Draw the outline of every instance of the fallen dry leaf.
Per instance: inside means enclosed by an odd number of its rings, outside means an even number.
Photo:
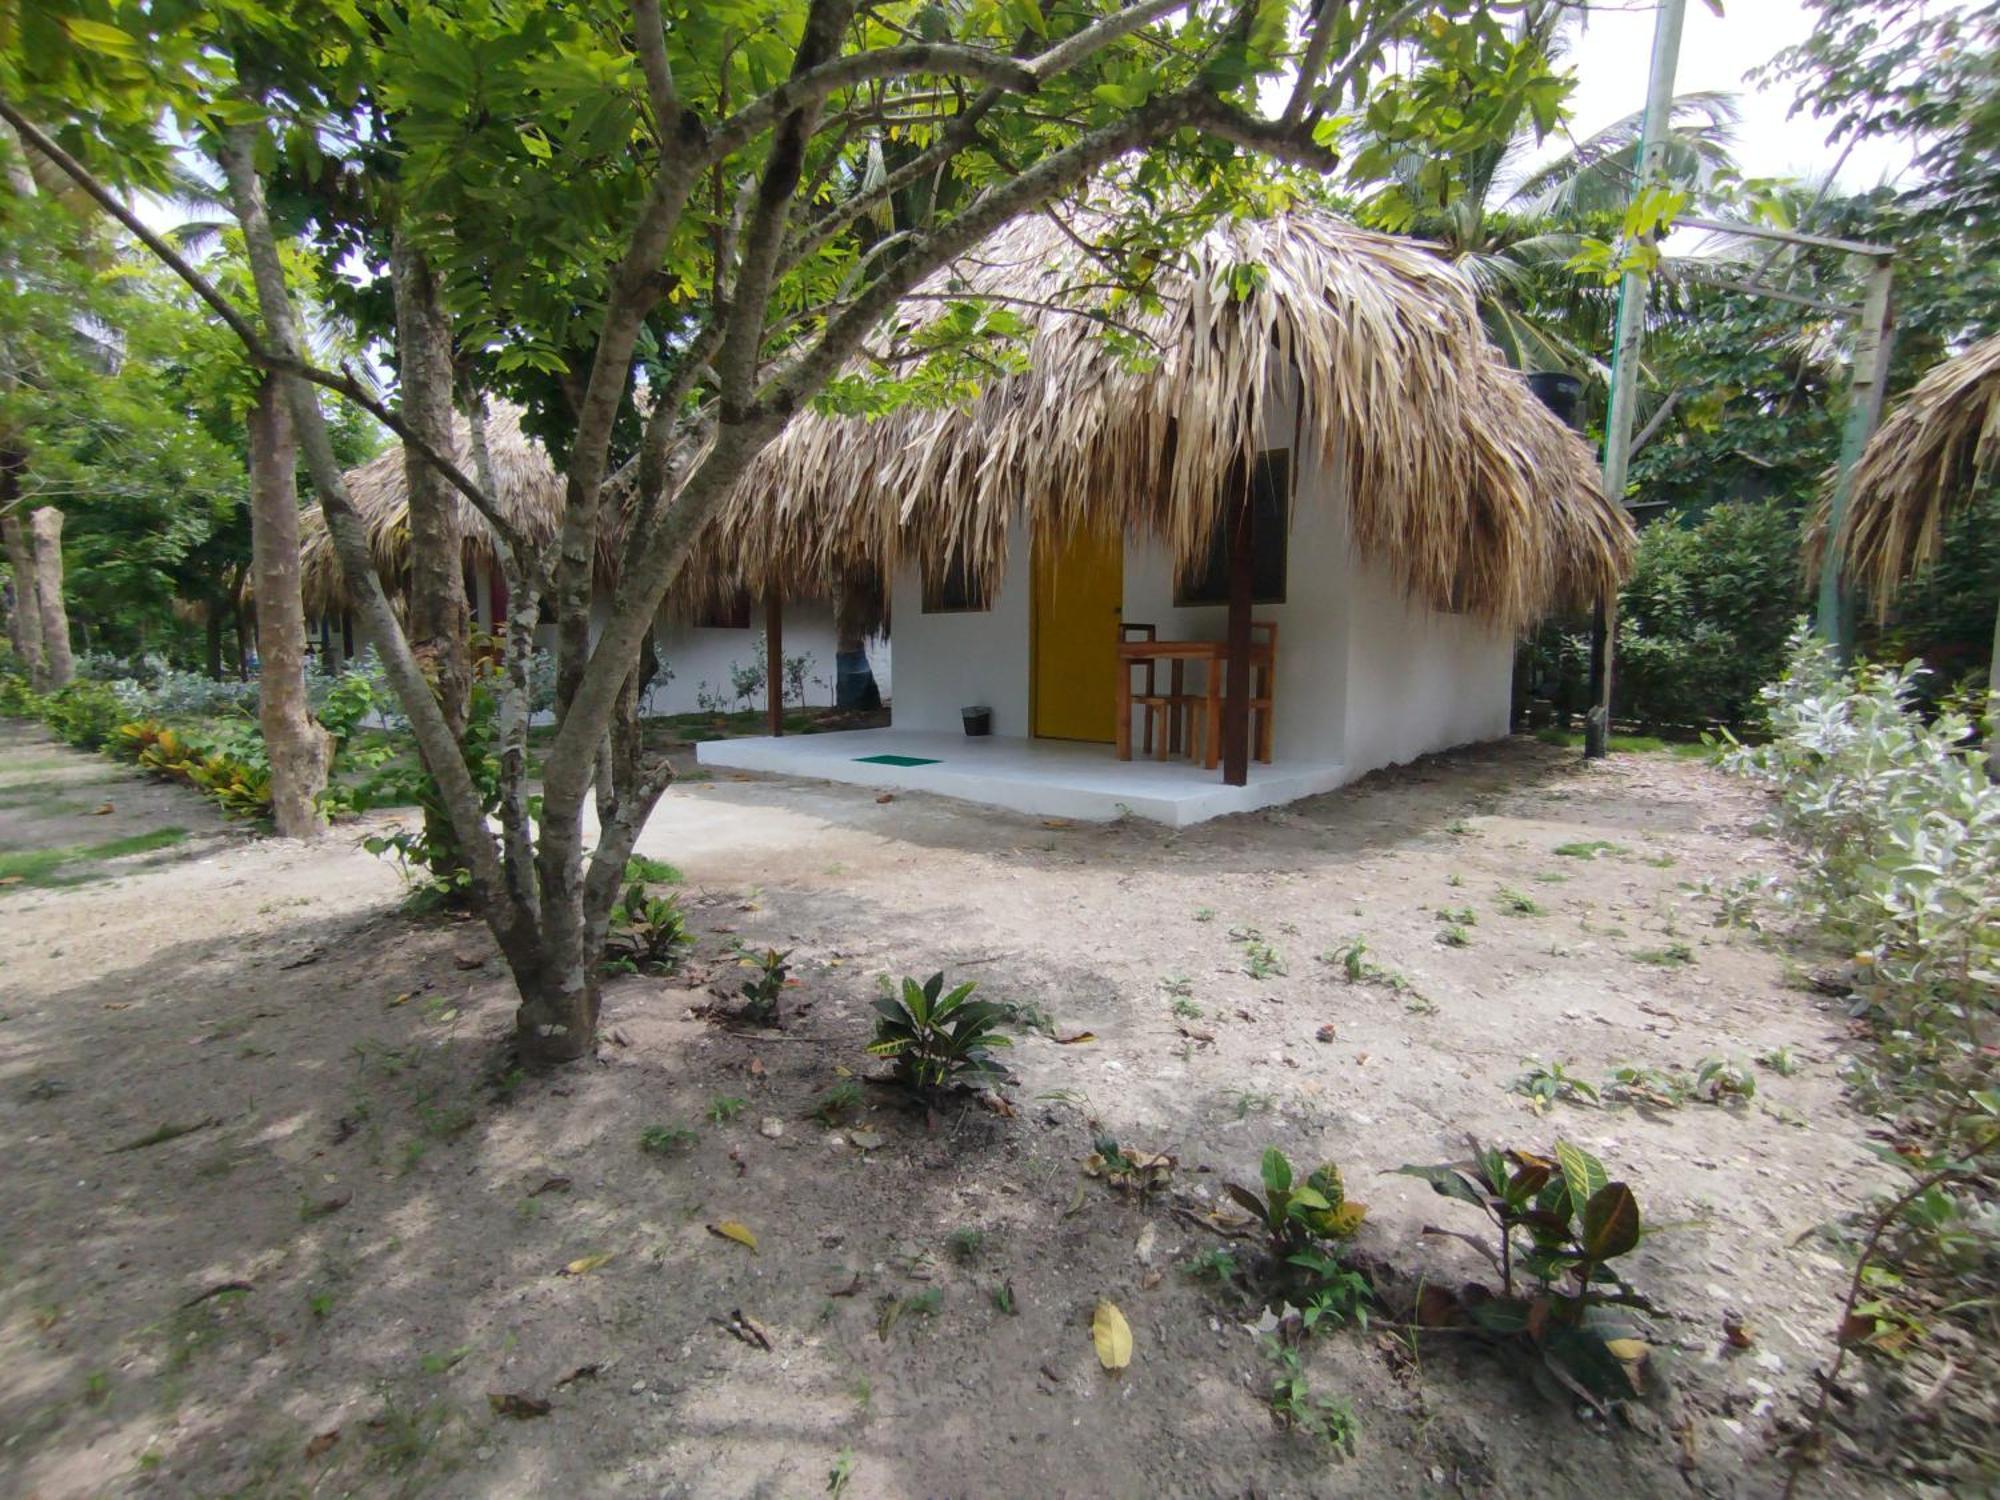
[[[454,955],[454,966],[461,970],[474,970],[482,967],[487,963],[486,955],[470,952],[462,952]]]
[[[755,1253],[758,1248],[758,1241],[755,1233],[740,1221],[726,1220],[705,1226],[710,1234],[739,1243]]]
[[[1159,1286],[1164,1278],[1164,1272],[1159,1269],[1155,1269],[1146,1273],[1142,1276],[1139,1284],[1142,1290],[1152,1290]]]
[[[1071,1045],[1091,1042],[1096,1040],[1094,1032],[1082,1031],[1068,1036],[1052,1035],[1050,1039],[1059,1045]]]
[[[327,1453],[340,1439],[340,1429],[334,1428],[317,1434],[309,1440],[304,1451],[304,1457],[309,1462],[316,1461]]]
[[[613,1258],[615,1252],[604,1252],[581,1257],[573,1260],[563,1267],[560,1274],[571,1277],[583,1276],[603,1267]]]
[[[1730,1346],[1739,1349],[1747,1349],[1754,1345],[1754,1335],[1739,1313],[1729,1310],[1724,1316],[1723,1324],[1725,1335]]]
[[[591,1363],[578,1366],[559,1378],[554,1384],[558,1389],[584,1379],[593,1379],[601,1373],[602,1366],[598,1363]]]
[[[519,1393],[490,1393],[488,1395],[489,1406],[497,1415],[518,1420],[525,1420],[548,1415],[553,1407],[548,1400]]]
[[[1093,1344],[1101,1365],[1108,1371],[1122,1370],[1129,1365],[1133,1352],[1133,1339],[1129,1325],[1118,1307],[1108,1300],[1102,1300],[1096,1305],[1091,1328]]]
[[[115,807],[112,802],[106,801],[93,811],[93,816],[103,816],[111,814],[115,811]]]
[[[879,793],[875,800],[879,804],[886,804],[894,801],[894,793]]]
[[[1316,1039],[1322,1043],[1329,1043],[1336,1040],[1337,1034],[1336,1027],[1331,1023],[1327,1023],[1318,1028]]]
[[[572,1185],[572,1180],[566,1176],[551,1176],[546,1178],[526,1195],[531,1198],[550,1193],[567,1192]]]

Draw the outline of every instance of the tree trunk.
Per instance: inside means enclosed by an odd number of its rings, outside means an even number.
[[[259,717],[272,775],[273,822],[279,837],[314,838],[326,829],[315,800],[326,785],[332,738],[310,715],[305,688],[305,626],[300,584],[297,454],[291,419],[276,379],[266,377],[249,417],[253,570],[260,646]]]
[[[33,512],[30,521],[37,612],[41,629],[44,691],[54,691],[67,685],[74,676],[68,621],[63,596],[63,564],[61,543],[64,515],[58,508],[44,507]]]
[[[10,512],[0,516],[0,531],[11,572],[11,603],[8,619],[9,638],[16,658],[38,691],[42,685],[43,675],[42,643],[32,547],[18,515]],[[9,466],[0,481],[8,493],[0,494],[0,505],[11,503],[15,486],[13,471]]]
[[[405,446],[404,469],[409,504],[410,578],[407,612],[409,644],[435,686],[441,708],[455,738],[464,734],[471,680],[468,646],[468,612],[463,575],[463,547],[458,498],[441,473],[415,450]],[[442,454],[455,451],[451,329],[438,286],[422,253],[407,242],[398,230],[391,257],[402,417],[423,441]],[[432,837],[449,836],[448,826],[429,829]]]
[[[222,677],[222,604],[219,599],[211,599],[208,604],[205,621],[206,666],[210,680],[220,681]]]

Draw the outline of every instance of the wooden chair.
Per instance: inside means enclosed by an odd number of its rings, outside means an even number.
[[[1157,662],[1147,660],[1141,664],[1143,687],[1132,695],[1131,704],[1143,712],[1142,754],[1156,754],[1155,724],[1160,723],[1157,758],[1164,758],[1167,744],[1175,729],[1171,696],[1158,693]],[[1120,621],[1119,638],[1121,642],[1134,641],[1157,642],[1157,625],[1145,623]],[[1128,663],[1123,670],[1131,671]]]
[[[1268,647],[1268,661],[1253,661],[1250,698],[1248,706],[1252,755],[1260,763],[1270,764],[1274,754],[1275,681],[1278,629],[1276,621],[1251,621],[1250,632],[1252,648]],[[1190,754],[1206,765],[1213,765],[1219,757],[1209,749],[1210,735],[1219,734],[1220,724],[1209,725],[1205,699],[1200,696],[1191,696],[1188,701]],[[1219,661],[1211,670],[1222,670]]]

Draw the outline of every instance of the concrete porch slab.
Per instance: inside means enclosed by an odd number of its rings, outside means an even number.
[[[826,734],[716,740],[697,745],[697,758],[702,765],[910,791],[923,791],[1030,814],[1104,822],[1127,814],[1179,827],[1221,816],[1277,805],[1336,788],[1348,778],[1338,763],[1253,763],[1245,787],[1226,786],[1220,774],[1180,760],[1116,760],[1108,745],[897,730],[893,727]],[[869,757],[890,757],[924,764],[898,764]]]

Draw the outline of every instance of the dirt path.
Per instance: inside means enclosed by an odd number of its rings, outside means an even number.
[[[0,742],[0,847],[101,842],[87,825],[126,813],[203,831],[164,862],[80,887],[0,890],[0,1493],[44,1496],[286,1494],[813,1496],[844,1470],[848,1495],[1760,1495],[1775,1488],[1770,1416],[1794,1411],[1838,1301],[1840,1264],[1804,1234],[1874,1182],[1861,1125],[1838,1099],[1843,1017],[1684,887],[1774,864],[1745,791],[1671,756],[1622,757],[1596,768],[1532,743],[1468,751],[1281,811],[1176,833],[1146,825],[1057,827],[955,803],[815,785],[723,780],[671,792],[641,848],[681,866],[701,948],[689,977],[614,983],[600,1062],[542,1083],[507,1072],[508,988],[479,929],[396,917],[397,877],[342,836],[311,850],[217,832],[191,797],[119,780],[106,819],[5,794],[108,769],[11,730]],[[1655,1226],[1628,1273],[1659,1304],[1672,1388],[1615,1433],[1463,1342],[1340,1332],[1308,1347],[1313,1390],[1351,1403],[1358,1439],[1351,1460],[1272,1423],[1270,1366],[1245,1312],[1181,1272],[1215,1237],[1078,1178],[1097,1130],[1179,1156],[1182,1189],[1212,1197],[1275,1142],[1304,1164],[1334,1158],[1371,1211],[1359,1248],[1454,1284],[1482,1271],[1472,1251],[1419,1229],[1476,1226],[1394,1166],[1457,1156],[1466,1134],[1527,1147],[1573,1138],[1630,1181]],[[944,967],[1095,1039],[1065,1046],[1032,1034],[1013,1050],[1015,1119],[973,1109],[938,1124],[873,1106],[852,1135],[808,1117],[825,1091],[861,1069],[877,977]],[[1555,1108],[1540,1120],[1508,1085],[1532,1053],[1596,1082],[1621,1063],[1681,1067],[1780,1048],[1797,1064],[1740,1109]],[[690,1017],[734,938],[795,949],[787,1035],[758,1041]],[[1086,1325],[1106,1296],[1129,1315],[1138,1352],[1122,1377],[1098,1370]],[[1316,955],[1355,938],[1405,985],[1349,982]],[[737,1308],[772,1334],[768,1352],[722,1326]],[[1752,1349],[1724,1352],[1726,1308],[1756,1330]],[[491,1396],[549,1401],[547,1416],[509,1418]],[[755,1253],[705,1227],[730,1219],[755,1231]]]

